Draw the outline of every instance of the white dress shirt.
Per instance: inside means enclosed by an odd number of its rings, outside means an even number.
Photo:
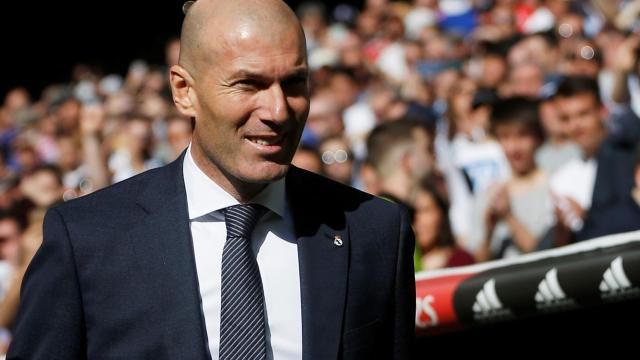
[[[579,158],[572,160],[559,169],[551,178],[551,189],[555,194],[572,198],[575,201],[585,210],[589,210],[592,201],[597,171],[597,161],[593,159],[584,160]]]
[[[285,178],[270,184],[250,202],[260,204],[270,210],[259,221],[252,234],[251,245],[254,254],[256,254],[264,291],[266,319],[267,358],[277,360],[293,360],[302,358],[302,330],[300,288],[297,242],[286,200]],[[191,144],[184,158],[183,171],[194,250],[201,301],[207,332],[209,349],[214,360],[219,358],[221,297],[221,268],[223,248],[226,240],[226,228],[223,214],[220,210],[240,203],[200,170],[191,156]]]

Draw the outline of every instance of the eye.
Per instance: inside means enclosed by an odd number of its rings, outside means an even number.
[[[245,79],[239,80],[233,83],[233,86],[244,90],[259,90],[265,88],[267,85],[263,82],[257,79],[253,79],[247,78],[249,79]]]
[[[305,89],[307,85],[307,77],[305,76],[298,76],[287,79],[283,83],[283,87],[288,90],[292,92],[298,92]]]

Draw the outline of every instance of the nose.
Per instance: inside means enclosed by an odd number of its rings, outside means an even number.
[[[283,123],[289,118],[289,109],[286,96],[280,84],[279,83],[275,83],[266,89],[262,95],[261,113],[259,115],[262,120],[269,121],[276,123]]]

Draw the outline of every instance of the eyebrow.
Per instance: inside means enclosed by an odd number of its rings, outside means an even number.
[[[241,69],[232,74],[229,78],[229,82],[236,81],[242,79],[249,79],[263,81],[270,81],[274,79],[270,76],[260,73],[245,69]],[[292,72],[286,75],[281,79],[285,81],[294,78],[303,77],[309,77],[309,71],[307,67],[299,67]]]

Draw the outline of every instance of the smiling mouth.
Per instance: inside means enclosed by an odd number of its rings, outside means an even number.
[[[276,135],[270,135],[258,136],[260,135],[252,136],[246,136],[245,138],[249,141],[260,146],[276,146],[280,145],[284,142],[285,136],[284,134],[280,134]]]

